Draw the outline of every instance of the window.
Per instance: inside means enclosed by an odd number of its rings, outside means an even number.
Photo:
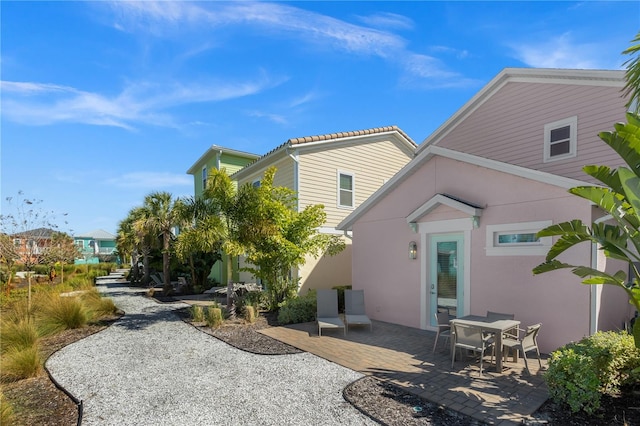
[[[577,140],[577,116],[576,116],[545,125],[544,130],[544,162],[559,160],[576,156]]]
[[[21,240],[18,238],[17,238],[13,240],[15,248],[16,247],[20,247],[21,245]]]
[[[530,222],[506,224],[494,225],[487,225],[486,232],[486,255],[491,256],[524,255],[545,255],[551,246],[551,237],[537,238],[536,236],[537,232],[546,227],[551,225],[553,221],[539,221],[535,222]]]
[[[206,166],[202,168],[202,189],[204,190],[206,187],[208,175],[207,177],[207,170]]]
[[[81,249],[85,248],[84,247],[84,240],[77,240],[76,243],[77,247],[79,247]]]
[[[353,174],[339,171],[338,174],[338,207],[347,208],[354,208],[354,178]]]
[[[256,180],[252,182],[252,186],[255,188],[259,188],[261,185],[261,180]]]

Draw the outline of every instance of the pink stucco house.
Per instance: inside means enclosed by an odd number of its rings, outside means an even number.
[[[542,262],[552,242],[548,237],[536,241],[535,232],[551,224],[578,218],[588,223],[607,219],[603,212],[590,203],[567,193],[568,188],[593,183],[581,169],[585,164],[604,164],[614,167],[622,164],[616,153],[598,138],[598,132],[612,129],[615,122],[624,120],[625,100],[621,96],[624,79],[623,71],[604,71],[508,68],[502,71],[418,147],[415,158],[338,225],[338,229],[353,232],[352,274],[353,289],[365,289],[367,312],[373,319],[431,330],[436,330],[434,313],[441,308],[459,316],[469,314],[485,315],[487,310],[512,313],[525,325],[541,322],[543,326],[539,338],[540,350],[546,352],[596,331],[621,328],[633,313],[625,294],[620,288],[582,285],[579,279],[568,271],[558,271],[534,276],[531,269]],[[595,247],[583,244],[567,252],[559,259],[574,264],[597,265],[608,270],[627,269],[626,265],[607,262]]]

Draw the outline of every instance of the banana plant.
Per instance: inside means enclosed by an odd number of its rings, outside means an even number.
[[[589,227],[580,220],[574,220],[549,226],[538,233],[538,237],[559,237],[547,254],[545,262],[532,269],[534,274],[568,268],[576,275],[583,278],[582,284],[602,284],[618,286],[626,292],[630,302],[640,313],[640,274],[638,267],[640,260],[640,119],[638,114],[629,112],[626,116],[628,122],[615,124],[613,131],[600,133],[599,137],[619,154],[629,167],[622,166],[612,170],[606,166],[589,165],[582,168],[586,173],[601,182],[605,186],[582,186],[569,189],[570,193],[593,202],[609,215],[615,224],[594,223]],[[582,242],[596,243],[607,258],[621,260],[629,264],[629,275],[621,269],[612,275],[587,266],[573,265],[561,262],[556,258],[568,249]],[[633,332],[635,346],[640,348],[640,319],[634,323]]]

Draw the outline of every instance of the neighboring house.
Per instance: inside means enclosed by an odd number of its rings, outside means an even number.
[[[47,228],[36,228],[38,229],[29,230],[11,235],[15,247],[17,252],[20,257],[18,262],[25,263],[29,261],[34,264],[40,263],[43,254],[45,250],[49,245],[53,235],[57,231]]]
[[[504,70],[420,145],[413,160],[339,225],[338,229],[353,232],[353,288],[365,289],[367,312],[374,319],[430,330],[436,330],[435,312],[444,309],[459,316],[470,314],[485,315],[488,310],[515,314],[523,326],[541,322],[540,349],[546,352],[599,330],[620,329],[633,315],[624,290],[611,286],[587,286],[567,269],[534,276],[531,269],[543,262],[552,242],[550,238],[535,239],[536,232],[549,225],[575,219],[588,223],[606,219],[603,212],[587,201],[567,193],[569,188],[594,182],[580,170],[586,164],[622,165],[622,160],[598,136],[599,132],[613,129],[614,123],[625,119],[625,101],[621,96],[624,72],[548,69],[510,69]],[[584,243],[564,253],[559,260],[578,265],[593,265],[610,271],[627,270],[627,265],[607,259],[596,248]]]
[[[116,250],[116,236],[104,230],[99,229],[74,236],[74,244],[78,247],[81,257],[75,259],[74,264],[92,264],[99,263],[101,257],[104,259],[114,254]]]
[[[235,150],[216,145],[212,145],[187,171],[187,173],[194,176],[194,195],[198,197],[202,196],[210,171],[214,169],[219,170],[224,170],[230,175],[260,157],[259,155]],[[226,260],[217,263],[213,266],[210,278],[219,283],[227,283],[227,275]],[[232,280],[238,281],[238,272],[236,267]]]
[[[295,278],[299,278],[300,291],[304,292],[311,288],[330,288],[334,286],[351,284],[351,238],[334,227],[348,215],[413,158],[416,146],[414,141],[396,126],[384,127],[291,139],[232,175],[239,185],[250,184],[259,185],[265,171],[274,165],[277,169],[273,185],[287,187],[297,192],[299,212],[309,205],[324,204],[327,220],[320,232],[341,235],[345,238],[346,250],[335,256],[323,256],[317,259],[309,258],[303,267],[293,272]],[[255,280],[247,273],[240,273],[241,281],[251,281]]]

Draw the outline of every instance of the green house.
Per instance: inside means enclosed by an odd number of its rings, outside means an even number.
[[[88,264],[99,263],[101,258],[106,259],[113,255],[116,250],[116,236],[104,230],[99,229],[74,236],[74,243],[79,249],[81,257],[75,259],[74,264]]]
[[[230,175],[241,169],[248,164],[258,159],[260,155],[250,153],[227,148],[213,144],[186,172],[194,177],[194,194],[197,198],[201,196],[206,185],[207,179],[209,175],[209,171],[215,169],[220,170],[224,169]],[[210,277],[219,283],[224,284],[228,283],[226,260],[215,264],[212,269]],[[231,279],[237,282],[238,276],[237,265],[236,263]]]

